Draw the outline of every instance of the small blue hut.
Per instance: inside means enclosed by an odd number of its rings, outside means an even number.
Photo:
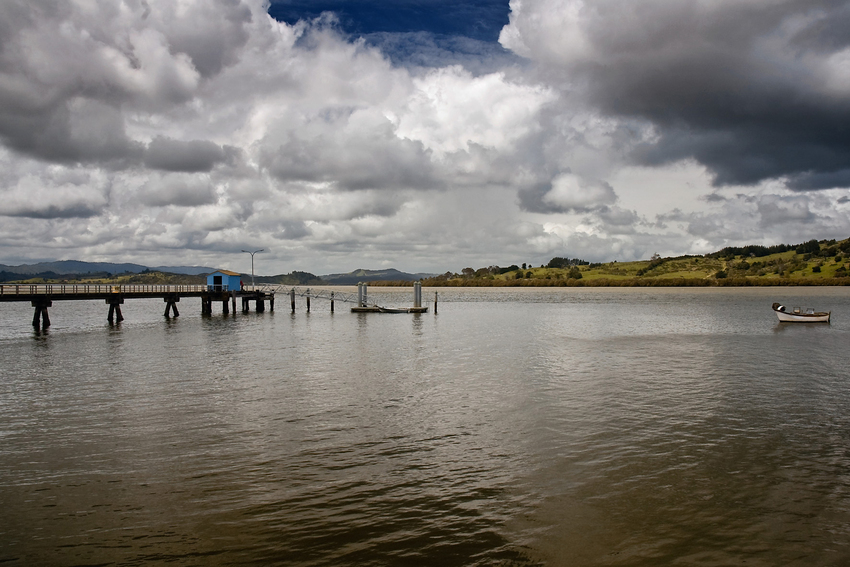
[[[239,291],[241,288],[241,274],[226,270],[219,270],[207,276],[207,284],[210,291],[219,292]]]

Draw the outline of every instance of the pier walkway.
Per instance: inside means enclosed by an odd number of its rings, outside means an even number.
[[[229,313],[231,303],[235,313],[237,297],[242,300],[242,310],[248,312],[250,301],[256,301],[256,311],[261,312],[265,310],[265,301],[269,302],[270,311],[274,311],[274,290],[250,289],[229,290],[224,286],[194,285],[134,285],[84,284],[0,284],[0,302],[30,302],[35,309],[32,325],[47,327],[51,324],[47,309],[53,305],[53,301],[86,300],[102,300],[109,305],[108,322],[124,320],[120,307],[127,299],[162,298],[166,305],[164,317],[179,316],[177,304],[184,297],[197,297],[201,299],[202,314],[212,314],[212,302],[221,302],[223,313]]]

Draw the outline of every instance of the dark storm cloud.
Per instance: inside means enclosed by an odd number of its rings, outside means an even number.
[[[517,192],[520,208],[526,211],[536,213],[551,213],[564,212],[564,208],[544,202],[544,198],[551,189],[551,183],[543,183],[521,189]]]
[[[142,145],[130,140],[125,134],[123,118],[117,108],[99,102],[80,98],[61,102],[51,107],[22,108],[13,104],[0,106],[0,136],[8,146],[21,153],[56,162],[106,162],[118,160],[133,160],[141,155]]]
[[[139,194],[140,201],[147,205],[160,207],[170,205],[188,207],[199,206],[215,202],[215,190],[206,175],[196,176],[185,174],[168,174],[162,179],[150,179]]]
[[[715,185],[748,184],[785,176],[797,179],[795,189],[819,189],[837,181],[845,185],[850,145],[850,77],[846,49],[850,43],[850,4],[844,1],[822,0],[676,2],[641,0],[625,3],[613,0],[571,4],[575,12],[555,20],[565,30],[537,21],[547,13],[566,12],[562,4],[544,0],[520,4],[512,30],[503,34],[503,43],[545,63],[568,71],[571,79],[581,78],[593,103],[608,115],[647,120],[656,127],[656,139],[636,151],[634,158],[643,165],[658,165],[692,157],[712,170]],[[556,40],[555,33],[563,34],[567,39]]]
[[[145,154],[144,161],[147,166],[153,169],[178,172],[209,172],[218,162],[225,160],[225,153],[222,147],[208,141],[199,140],[181,141],[163,137],[156,137],[150,143]]]
[[[290,221],[286,222],[280,223],[280,231],[273,236],[280,240],[298,240],[310,235],[310,230],[303,221]]]
[[[795,175],[789,179],[787,184],[790,189],[805,191],[810,190],[850,187],[850,168],[825,173],[819,172],[807,172]]]
[[[52,205],[42,208],[36,207],[20,209],[16,211],[4,212],[0,213],[6,216],[39,219],[59,219],[82,218],[90,218],[100,215],[103,211],[103,207],[98,207],[81,204],[65,208],[65,207]]]

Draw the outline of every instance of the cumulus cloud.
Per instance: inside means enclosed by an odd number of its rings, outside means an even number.
[[[397,132],[399,136],[419,141],[439,156],[452,152],[469,149],[470,143],[503,151],[539,128],[536,117],[543,105],[554,100],[555,94],[545,87],[510,83],[502,72],[476,77],[457,65],[432,71],[420,79],[413,80],[415,91],[411,96],[405,110],[397,118]]]
[[[610,184],[599,180],[587,180],[570,173],[566,173],[557,176],[549,183],[521,190],[519,195],[521,204],[527,211],[541,213],[600,211],[617,201],[617,196]]]
[[[68,171],[63,168],[45,171],[39,175],[26,174],[17,179],[15,183],[0,190],[0,215],[38,219],[77,218],[88,218],[101,214],[109,203],[109,184],[103,176]]]
[[[850,144],[850,134],[844,126],[850,118],[850,92],[847,68],[850,38],[839,31],[850,24],[850,9],[846,3],[827,0],[752,1],[669,2],[662,0],[637,0],[626,3],[614,0],[512,0],[511,24],[501,32],[502,45],[536,61],[551,80],[565,81],[582,91],[588,101],[608,115],[647,121],[656,127],[657,138],[634,149],[633,158],[642,164],[657,165],[693,157],[710,169],[716,185],[747,184],[784,176],[800,176],[796,189],[814,189],[847,184],[846,157]]]

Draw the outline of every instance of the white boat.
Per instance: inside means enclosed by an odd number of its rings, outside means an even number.
[[[779,303],[773,303],[772,307],[776,314],[780,322],[823,322],[830,323],[831,312],[815,312],[813,308],[802,309],[799,307],[794,307],[790,309]]]

